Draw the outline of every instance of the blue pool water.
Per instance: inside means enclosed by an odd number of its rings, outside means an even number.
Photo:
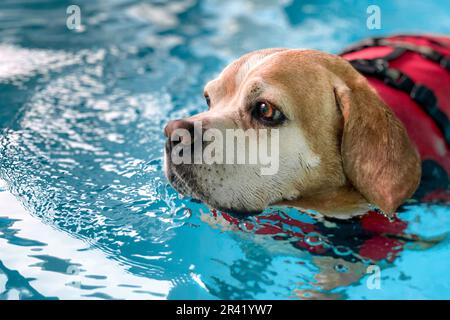
[[[450,209],[444,204],[411,203],[402,208],[398,221],[381,223],[395,231],[368,234],[354,221],[339,223],[292,211],[280,213],[284,221],[269,219],[276,209],[269,209],[258,219],[229,223],[220,216],[216,217],[203,205],[179,198],[162,174],[163,126],[170,119],[182,117],[205,109],[202,94],[203,85],[233,59],[248,51],[265,47],[307,47],[335,52],[354,41],[370,36],[400,32],[430,32],[450,34],[450,7],[443,1],[312,1],[202,0],[156,1],[114,0],[110,1],[2,0],[0,7],[0,299],[75,299],[79,298],[124,299],[306,299],[450,298]],[[68,30],[66,26],[66,8],[75,2],[81,7],[82,30]],[[366,6],[376,3],[381,7],[382,30],[366,29]],[[380,267],[381,289],[371,287],[369,265]]]

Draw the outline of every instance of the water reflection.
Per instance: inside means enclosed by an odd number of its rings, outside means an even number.
[[[259,216],[243,220],[234,218],[225,213],[211,212],[202,216],[202,220],[216,228],[240,237],[252,240],[252,244],[242,247],[246,259],[240,259],[227,266],[231,275],[243,287],[233,286],[219,278],[214,278],[214,287],[223,299],[248,299],[265,291],[259,286],[263,284],[269,287],[275,286],[274,277],[280,275],[268,267],[273,264],[274,256],[287,255],[298,258],[293,262],[283,262],[298,264],[309,270],[291,273],[293,278],[300,277],[293,290],[293,296],[303,299],[338,299],[348,298],[344,289],[351,285],[361,283],[363,279],[372,273],[369,267],[376,265],[382,269],[392,268],[404,250],[415,251],[427,250],[447,240],[447,233],[437,234],[427,237],[408,232],[408,222],[397,217],[389,219],[381,214],[373,211],[362,217],[344,221],[335,219],[325,218],[315,214],[308,219],[308,212],[300,213],[296,210],[277,209],[273,208]],[[408,280],[403,273],[403,280]],[[226,264],[219,259],[219,263]]]

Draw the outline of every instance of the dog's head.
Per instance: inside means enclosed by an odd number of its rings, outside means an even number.
[[[165,129],[166,136],[165,173],[172,184],[178,191],[203,201],[213,207],[226,211],[239,211],[246,212],[261,211],[270,204],[281,203],[328,212],[366,211],[368,204],[374,204],[387,213],[392,213],[407,198],[413,194],[420,179],[420,160],[403,126],[368,83],[350,64],[340,57],[312,50],[268,49],[247,54],[227,66],[220,75],[205,86],[204,93],[209,109],[190,118],[170,121]],[[172,161],[175,153],[195,161],[196,150],[193,141],[200,141],[199,149],[215,157],[227,160],[227,155],[245,155],[245,163],[202,161],[191,163]],[[231,150],[226,146],[232,136],[225,133],[231,129],[241,129],[247,133],[245,142],[238,143],[238,151]],[[271,159],[275,161],[269,174],[262,172],[268,163],[263,161],[259,152],[254,162],[247,161],[266,142]],[[223,145],[222,151],[207,150],[214,140],[217,145]],[[189,137],[179,135],[180,131],[190,133]],[[186,146],[193,151],[191,155],[186,155]],[[249,146],[253,142],[259,147],[255,150]],[[259,132],[267,133],[267,139],[263,139]],[[181,146],[182,151],[174,150]],[[221,133],[223,138],[217,138]]]

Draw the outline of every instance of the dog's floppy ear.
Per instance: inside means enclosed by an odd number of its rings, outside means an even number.
[[[355,188],[371,203],[375,205],[387,214],[393,214],[400,205],[413,194],[419,184],[421,172],[420,161],[417,151],[410,141],[405,128],[374,90],[370,88],[366,80],[360,78],[349,87],[342,83],[336,86],[334,90],[337,103],[342,113],[344,123],[341,150],[344,172]]]

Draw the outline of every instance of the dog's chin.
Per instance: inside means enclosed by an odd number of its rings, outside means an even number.
[[[215,209],[228,214],[239,219],[260,214],[265,208],[246,208],[242,206],[238,207],[233,207],[229,206],[229,200],[227,204],[221,203],[211,194],[206,191],[210,188],[203,186],[199,186],[195,178],[195,174],[189,171],[183,166],[176,166],[169,163],[165,171],[166,176],[172,186],[178,192],[184,196],[190,197],[197,201],[203,202],[212,209]]]

